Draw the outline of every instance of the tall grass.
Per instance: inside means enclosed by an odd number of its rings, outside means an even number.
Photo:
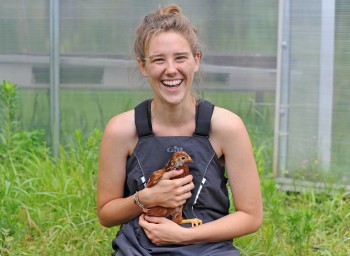
[[[0,255],[60,255],[64,254],[75,255],[104,255],[109,252],[110,241],[116,230],[106,230],[99,225],[96,216],[95,202],[97,159],[98,144],[102,133],[98,129],[92,133],[88,140],[83,139],[80,131],[76,132],[73,140],[67,149],[61,147],[60,158],[52,158],[49,148],[45,144],[41,131],[26,131],[20,130],[13,111],[16,100],[16,90],[13,84],[4,82],[1,91],[1,100],[5,126],[1,131],[0,158]]]
[[[2,117],[5,124],[0,132],[0,255],[109,255],[111,251],[110,243],[119,227],[108,229],[101,227],[97,220],[95,198],[98,149],[101,136],[101,130],[94,130],[86,139],[80,130],[74,131],[71,142],[60,149],[60,158],[53,158],[44,140],[45,135],[40,130],[26,131],[19,127],[15,109],[17,92],[13,84],[4,82],[0,90]],[[255,155],[260,172],[264,206],[264,221],[260,230],[256,233],[234,240],[235,245],[239,247],[243,255],[350,255],[350,203],[348,191],[337,191],[333,193],[316,194],[312,192],[290,193],[281,191],[271,176],[270,167],[266,163],[268,148],[263,140],[253,138]]]

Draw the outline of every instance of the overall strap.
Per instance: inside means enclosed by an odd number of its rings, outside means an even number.
[[[147,136],[153,136],[153,132],[152,127],[150,114],[151,100],[145,100],[145,101],[136,106],[134,110],[135,110],[135,123],[137,131],[138,136],[139,138]]]
[[[212,114],[214,109],[214,105],[209,102],[205,100],[198,100],[196,108],[196,127],[194,135],[207,137],[209,136],[211,121]],[[139,139],[140,137],[153,136],[153,132],[150,113],[151,100],[146,100],[135,107],[135,123]]]
[[[214,108],[214,105],[209,102],[205,100],[200,100],[197,102],[196,119],[196,129],[194,133],[194,135],[199,136],[209,137],[210,127],[211,123],[211,119]]]

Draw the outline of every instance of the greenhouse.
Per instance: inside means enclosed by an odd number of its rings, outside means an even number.
[[[77,135],[83,140],[103,129],[110,118],[120,113],[133,108],[142,101],[151,97],[152,93],[146,79],[139,72],[133,51],[136,26],[144,15],[163,5],[175,2],[181,6],[198,30],[203,48],[203,57],[199,73],[195,80],[196,95],[238,114],[244,122],[250,135],[261,175],[275,178],[279,190],[324,192],[333,189],[350,190],[350,29],[350,2],[346,0],[267,0],[263,1],[245,0],[232,0],[216,1],[210,0],[176,1],[104,0],[42,0],[20,1],[0,0],[0,83],[13,83],[17,89],[16,121],[19,128],[28,131],[39,131],[53,156],[62,157],[62,148],[68,148]],[[5,243],[5,228],[0,242],[0,254],[8,255],[1,248]],[[349,232],[342,242],[349,245]],[[6,130],[6,122],[0,122],[0,129]],[[4,120],[6,112],[0,111],[0,119]],[[349,228],[349,213],[345,217]],[[4,225],[0,219],[0,228]]]

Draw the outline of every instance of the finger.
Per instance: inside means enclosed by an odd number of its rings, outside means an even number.
[[[174,205],[173,208],[175,208],[181,206],[185,204],[188,198],[190,198],[190,197],[183,195],[182,194],[182,198],[178,200],[174,201]]]
[[[181,186],[183,193],[190,191],[195,187],[193,182],[192,181],[187,183],[186,183]]]
[[[162,223],[162,222],[164,218],[162,217],[156,217],[145,215],[144,218],[147,222],[155,224],[159,224]]]
[[[145,219],[145,215],[143,214],[142,213],[139,217],[139,225],[143,228],[145,228],[146,224],[147,226],[147,221]]]
[[[187,202],[186,201],[186,200],[192,197],[192,193],[189,191],[184,193],[183,193],[180,198],[180,200]]]
[[[181,169],[177,170],[173,170],[165,173],[163,176],[164,179],[169,179],[174,178],[182,174],[183,172],[183,170]]]
[[[164,224],[168,222],[173,222],[165,217],[161,217],[147,216],[146,214],[145,218],[148,224],[151,225]]]
[[[188,175],[186,176],[181,179],[181,184],[182,186],[188,184],[192,182],[193,178],[193,176],[192,175]]]

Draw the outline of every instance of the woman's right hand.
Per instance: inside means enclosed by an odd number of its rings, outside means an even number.
[[[148,207],[159,206],[173,208],[177,207],[181,205],[185,204],[186,200],[192,196],[191,190],[194,188],[193,177],[192,175],[188,175],[182,178],[172,179],[182,174],[183,170],[173,170],[169,172],[166,172],[156,185],[150,188],[146,188],[139,192],[139,198],[141,203]]]

